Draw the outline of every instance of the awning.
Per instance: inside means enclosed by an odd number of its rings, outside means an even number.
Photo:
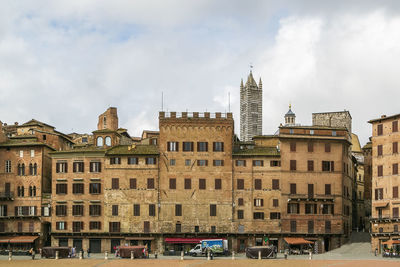
[[[184,243],[189,244],[195,244],[200,243],[200,241],[205,239],[207,238],[165,238],[165,242],[167,243],[171,243],[175,244],[179,243],[180,244]]]
[[[156,238],[152,237],[129,237],[125,238],[125,240],[153,240]]]
[[[384,242],[382,242],[383,245],[387,245],[400,244],[400,240],[388,240]]]
[[[288,244],[293,245],[312,244],[314,243],[314,242],[303,239],[305,238],[297,237],[287,237],[283,239],[288,243]]]
[[[9,240],[13,237],[0,237],[0,243],[9,243]]]
[[[15,236],[17,237],[13,237],[10,239],[10,243],[32,243],[40,236]]]
[[[387,207],[389,203],[375,203],[373,207],[378,208],[383,208]]]

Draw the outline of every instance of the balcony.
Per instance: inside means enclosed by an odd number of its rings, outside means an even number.
[[[289,201],[311,201],[309,200],[316,201],[333,201],[334,199],[334,195],[315,194],[290,194],[288,195]]]
[[[14,193],[12,192],[0,192],[0,200],[4,201],[7,200],[12,200],[10,201],[14,200]]]
[[[369,218],[370,222],[374,223],[379,222],[400,222],[400,217],[395,217],[388,215],[381,215],[377,217],[372,217],[372,216]]]

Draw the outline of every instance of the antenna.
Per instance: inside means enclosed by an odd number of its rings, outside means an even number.
[[[250,72],[252,72],[253,67],[254,67],[252,63],[250,62],[249,66],[250,68]]]
[[[230,92],[228,92],[228,112],[230,112]]]
[[[163,111],[163,92],[162,90],[161,103],[161,111]]]

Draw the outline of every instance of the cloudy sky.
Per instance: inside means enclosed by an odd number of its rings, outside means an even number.
[[[62,132],[90,132],[96,128],[97,116],[110,106],[118,107],[120,126],[128,129],[132,135],[140,135],[143,129],[158,129],[158,112],[161,108],[161,93],[164,92],[164,110],[169,111],[228,111],[228,92],[231,96],[231,105],[237,129],[239,125],[239,87],[241,78],[246,79],[251,63],[256,80],[262,77],[264,90],[263,125],[264,134],[274,133],[281,122],[290,102],[300,124],[311,124],[311,112],[349,110],[353,118],[353,128],[364,144],[372,131],[367,121],[382,115],[399,113],[400,85],[400,1],[340,1],[300,0],[296,1],[172,0],[115,0],[111,1],[93,0],[49,0],[27,1],[2,0],[0,6],[0,120],[7,123],[22,122],[35,118],[53,125]]]

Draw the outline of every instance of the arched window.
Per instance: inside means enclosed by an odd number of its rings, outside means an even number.
[[[24,177],[25,174],[25,165],[26,164],[22,163],[21,168],[21,172]]]
[[[33,186],[33,196],[36,196],[36,186]]]
[[[33,194],[33,190],[32,186],[29,186],[29,196],[32,196]]]
[[[19,198],[21,195],[21,189],[19,185],[17,188],[17,194]]]
[[[21,189],[21,196],[24,197],[24,186],[22,186]]]
[[[17,168],[18,170],[18,176],[21,176],[22,174],[21,164],[19,163]]]
[[[107,120],[105,115],[103,118],[103,129],[106,129],[107,127]]]
[[[31,162],[29,165],[29,175],[33,175],[33,165]]]
[[[37,175],[37,163],[34,163],[33,168],[33,175]]]
[[[111,146],[111,138],[112,137],[108,136],[106,137],[105,138],[105,142],[106,146]]]
[[[97,146],[103,146],[103,138],[99,136],[98,138],[97,136]]]

